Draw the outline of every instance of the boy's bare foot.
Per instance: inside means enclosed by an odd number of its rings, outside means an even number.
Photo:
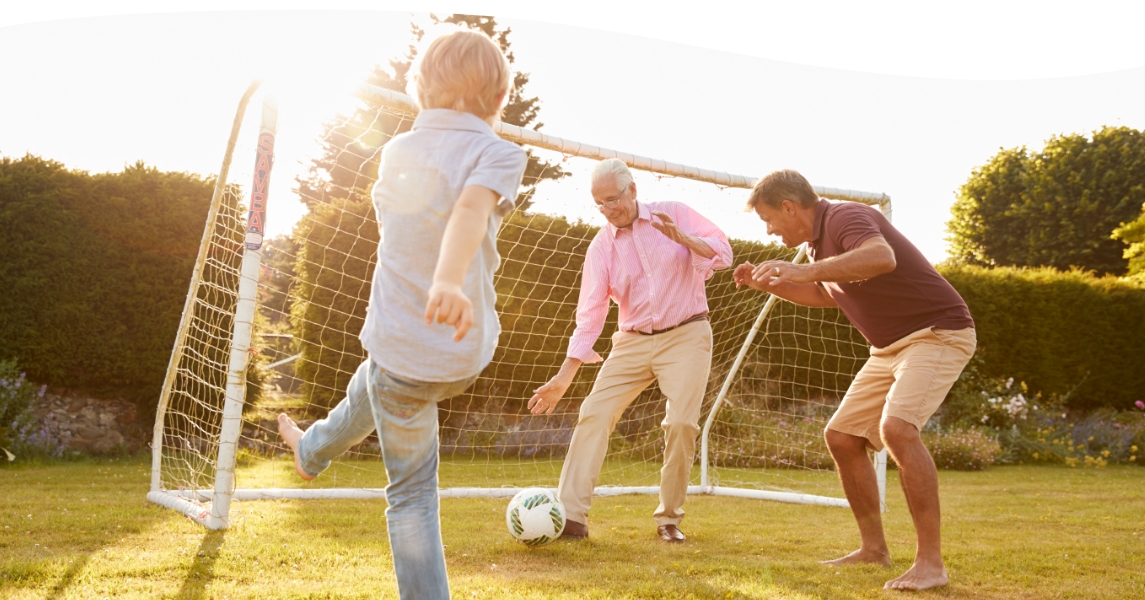
[[[885,550],[881,551],[869,550],[862,548],[840,558],[827,561],[821,561],[820,564],[831,566],[838,566],[854,564],[878,564],[884,566],[891,566],[889,551]]]
[[[316,478],[308,474],[301,468],[298,457],[298,444],[304,432],[299,428],[295,422],[284,413],[280,413],[278,419],[279,433],[283,440],[288,446],[292,450],[296,471],[301,478],[308,481]]]
[[[935,566],[923,565],[916,562],[910,569],[898,578],[886,582],[883,589],[902,590],[923,590],[945,586],[949,581],[947,573],[944,567],[940,565]]]

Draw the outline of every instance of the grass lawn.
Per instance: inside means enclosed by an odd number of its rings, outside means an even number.
[[[150,462],[142,458],[19,466],[0,469],[0,598],[396,598],[382,501],[269,501],[237,503],[236,525],[227,532],[208,532],[177,514],[146,502]],[[689,498],[684,528],[689,542],[673,547],[655,541],[651,515],[657,499],[647,495],[595,499],[588,540],[530,549],[511,540],[504,525],[505,499],[447,499],[442,502],[443,530],[454,598],[877,598],[895,596],[880,587],[911,564],[914,532],[893,470],[886,527],[895,567],[826,568],[816,562],[842,555],[857,546],[857,532],[848,510],[704,496]],[[1018,465],[978,473],[940,472],[944,517],[944,550],[952,583],[948,588],[918,595],[963,598],[1145,598],[1145,468],[1113,466],[1101,471]]]

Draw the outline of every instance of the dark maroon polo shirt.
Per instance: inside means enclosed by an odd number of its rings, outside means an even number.
[[[882,237],[894,250],[896,266],[893,271],[866,280],[846,283],[819,282],[852,323],[874,347],[883,348],[916,331],[929,327],[957,330],[975,326],[963,298],[935,269],[915,246],[892,225],[877,208],[854,202],[833,202],[821,199],[816,209],[809,255],[813,262],[829,258],[856,248],[865,241],[874,237]]]

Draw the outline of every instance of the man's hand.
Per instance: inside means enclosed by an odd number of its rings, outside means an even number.
[[[656,211],[652,211],[652,215],[660,219],[660,223],[654,220],[650,221],[652,226],[674,242],[684,245],[688,245],[688,240],[691,236],[681,231],[672,218],[664,212]]]
[[[815,307],[833,307],[838,306],[824,289],[814,283],[807,272],[809,265],[794,264],[786,261],[767,261],[758,265],[745,262],[734,269],[733,280],[738,288],[746,286],[757,291],[766,292],[800,305]]]
[[[796,264],[785,261],[773,261],[764,262],[754,268],[751,275],[751,280],[770,286],[775,286],[790,283],[796,284],[813,282],[811,275],[811,266],[804,264]]]
[[[535,390],[527,405],[533,414],[551,414],[567,390],[571,383],[563,380],[558,375],[542,386]]]
[[[471,302],[458,285],[441,282],[435,282],[429,290],[425,316],[426,323],[430,324],[436,319],[436,323],[444,323],[455,327],[456,332],[453,338],[455,342],[461,341],[473,324],[473,308]]]
[[[786,283],[806,283],[810,281],[807,277],[806,265],[799,265],[783,261],[766,261],[757,266],[746,262],[738,266],[733,273],[733,279],[737,288],[744,286],[760,291],[772,291],[768,288]]]
[[[756,266],[748,262],[738,265],[733,273],[733,279],[737,289],[745,286],[760,291],[766,291],[763,284],[754,280],[752,276]]]
[[[668,214],[660,211],[652,211],[652,215],[660,219],[660,221],[652,220],[651,225],[671,240],[684,246],[693,252],[706,259],[710,259],[716,255],[716,251],[700,238],[693,236],[682,231]]]

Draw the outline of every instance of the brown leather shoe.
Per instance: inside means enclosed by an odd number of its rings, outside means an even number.
[[[683,532],[679,530],[677,526],[673,524],[658,526],[657,531],[660,540],[671,543],[678,543],[686,541],[686,537]]]
[[[583,539],[588,537],[588,529],[586,525],[575,521],[567,520],[560,537],[562,538],[577,539]]]

